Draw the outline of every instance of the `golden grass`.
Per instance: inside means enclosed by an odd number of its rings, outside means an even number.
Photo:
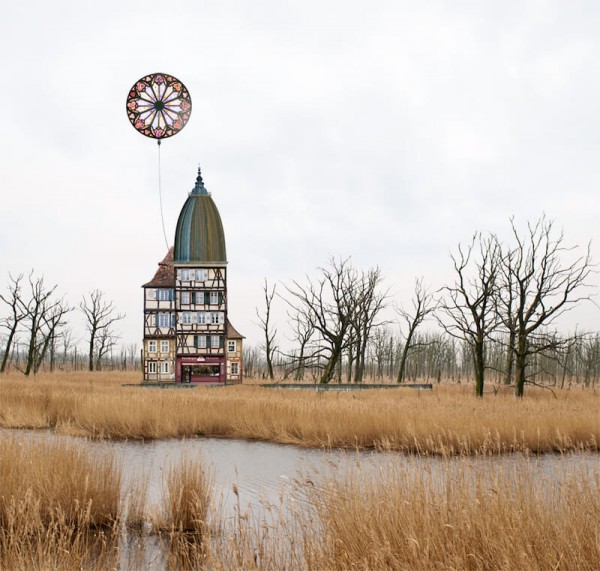
[[[318,393],[310,391],[275,390],[253,386],[214,388],[201,387],[194,390],[165,390],[120,386],[138,380],[137,373],[67,373],[37,376],[33,380],[10,374],[0,379],[0,426],[10,428],[51,428],[60,433],[98,438],[123,438],[150,439],[201,435],[232,438],[247,438],[312,447],[373,448],[405,451],[411,453],[449,455],[522,451],[541,453],[582,449],[596,451],[600,450],[600,393],[579,389],[556,391],[557,398],[543,389],[529,388],[524,399],[517,399],[506,391],[480,399],[473,396],[471,386],[435,385],[433,392],[408,389],[363,391],[359,393]]]
[[[234,516],[224,515],[212,501],[211,480],[202,461],[186,459],[166,471],[164,500],[153,522],[165,551],[164,562],[168,569],[345,570],[409,569],[500,570],[524,569],[591,570],[600,566],[600,474],[576,456],[564,455],[552,471],[540,464],[543,460],[517,455],[501,459],[486,454],[469,457],[429,459],[399,456],[398,461],[376,469],[364,459],[346,474],[329,467],[323,474],[305,473],[291,496],[281,496],[279,505],[265,507],[261,513],[243,512],[238,502]],[[0,569],[108,569],[122,566],[123,533],[131,517],[135,525],[152,518],[141,499],[131,499],[137,516],[124,516],[126,501],[121,496],[121,466],[108,454],[96,458],[82,446],[68,445],[50,438],[37,441],[4,435],[0,443]],[[146,568],[146,559],[129,554],[128,568]],[[144,478],[140,488],[129,488],[130,496],[145,492]],[[156,539],[140,534],[142,544]]]
[[[20,441],[16,438],[5,436],[0,442],[0,569],[92,569],[104,566],[113,566],[117,560],[116,547],[121,516],[120,497],[121,474],[120,467],[112,458],[94,459],[82,449],[49,440],[45,442]]]
[[[596,569],[600,563],[600,477],[567,464],[560,469],[570,471],[570,477],[561,476],[559,486],[555,473],[542,478],[526,459],[517,461],[511,467],[483,458],[475,462],[464,459],[457,463],[446,463],[439,472],[424,471],[417,459],[366,478],[355,474],[347,478],[336,478],[319,488],[310,497],[312,512],[317,514],[318,528],[307,522],[310,515],[304,517],[306,532],[304,540],[308,568],[337,569],[568,569]]]
[[[545,475],[523,456],[503,465],[488,457],[445,459],[434,466],[415,457],[377,472],[369,472],[364,465],[351,474],[336,475],[330,471],[317,478],[304,480],[300,490],[306,499],[287,506],[291,513],[267,511],[266,515],[257,518],[247,514],[235,521],[235,528],[215,536],[207,560],[213,570],[239,569],[281,570],[312,569],[343,570],[511,570],[548,569],[559,570],[598,569],[600,562],[600,477],[566,459],[563,466]]]

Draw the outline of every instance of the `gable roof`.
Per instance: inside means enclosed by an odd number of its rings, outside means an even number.
[[[175,285],[174,262],[173,264],[174,257],[173,253],[175,248],[171,247],[163,260],[157,265],[159,266],[153,278],[141,287],[174,287]]]
[[[230,319],[227,319],[226,330],[226,335],[227,339],[244,339],[245,337],[240,334],[233,326],[229,320]]]

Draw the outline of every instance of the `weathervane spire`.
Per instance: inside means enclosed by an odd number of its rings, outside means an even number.
[[[192,194],[194,194],[207,195],[208,193],[204,185],[204,183],[202,177],[200,164],[198,164],[198,172],[196,181],[194,189],[192,190]]]

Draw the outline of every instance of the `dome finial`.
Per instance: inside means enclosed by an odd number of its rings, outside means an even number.
[[[192,194],[198,194],[207,195],[208,193],[204,185],[202,177],[200,164],[198,164],[198,172],[195,186],[193,190],[192,189]]]

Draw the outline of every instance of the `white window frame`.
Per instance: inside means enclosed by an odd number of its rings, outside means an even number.
[[[190,270],[188,269],[181,269],[180,272],[180,281],[190,281]]]
[[[196,323],[200,325],[205,325],[206,323],[206,313],[202,312],[197,312],[196,315]]]
[[[170,349],[170,344],[168,340],[161,340],[160,345],[161,353],[168,353]]]
[[[205,269],[196,269],[195,272],[195,277],[196,281],[206,281],[208,278],[208,271]]]
[[[220,336],[216,335],[212,335],[211,338],[211,347],[212,349],[216,349],[220,348]]]
[[[169,313],[163,312],[159,312],[158,315],[158,327],[161,328],[166,327],[170,327],[171,325],[171,314]]]
[[[239,374],[239,363],[237,362],[232,362],[231,365],[231,370],[230,368],[231,375],[235,375],[238,376]]]
[[[228,340],[228,352],[230,352],[231,353],[236,351],[236,341],[234,340]]]
[[[160,361],[160,370],[161,374],[169,374],[170,370],[169,363],[169,361]]]
[[[209,315],[211,315],[210,320],[211,324],[214,325],[222,324],[224,321],[223,313],[221,312],[214,312]]]
[[[166,288],[159,288],[157,291],[157,297],[158,301],[170,301],[171,299],[172,293],[171,295],[171,290]]]
[[[204,335],[200,335],[202,336],[199,336],[198,348],[206,349],[207,347],[206,336]]]
[[[182,312],[181,315],[181,323],[184,325],[188,325],[192,324],[192,315],[194,315],[190,312]]]
[[[209,294],[209,301],[210,305],[219,305],[219,292],[211,291]]]
[[[151,353],[156,353],[157,351],[157,341],[155,340],[149,340],[148,343],[148,352]]]
[[[155,361],[149,361],[148,364],[148,373],[152,374],[156,374],[157,372],[157,362]]]
[[[190,303],[190,292],[188,291],[182,291],[181,294],[181,304],[184,305],[189,305]]]

